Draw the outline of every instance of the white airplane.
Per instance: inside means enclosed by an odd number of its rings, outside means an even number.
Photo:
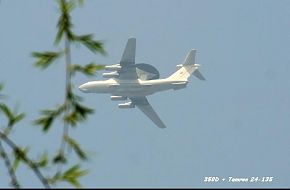
[[[176,90],[185,88],[188,82],[188,78],[193,74],[200,80],[206,80],[198,70],[199,64],[195,63],[196,50],[192,49],[187,55],[183,63],[184,64],[177,65],[178,70],[167,78],[163,79],[150,79],[142,77],[144,73],[148,75],[157,73],[144,72],[140,74],[140,69],[137,65],[149,65],[145,64],[135,64],[136,40],[135,38],[129,38],[120,62],[121,63],[104,67],[106,69],[114,72],[107,73],[103,73],[103,77],[109,78],[108,80],[100,81],[93,81],[82,84],[79,88],[82,92],[89,93],[106,93],[111,94],[111,100],[115,101],[124,100],[128,100],[130,101],[118,105],[119,108],[133,108],[136,106],[155,123],[158,127],[162,128],[166,127],[147,100],[146,96],[151,95],[157,92],[171,89]],[[159,78],[159,72],[157,77]]]

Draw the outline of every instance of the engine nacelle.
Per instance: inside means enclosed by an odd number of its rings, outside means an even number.
[[[102,74],[104,78],[117,78],[119,75],[117,71],[113,71],[115,72],[105,73]]]
[[[175,66],[177,67],[175,68],[179,69],[184,66],[181,64]]]
[[[121,65],[120,64],[117,64],[113,65],[105,66],[105,70],[116,71],[120,70],[121,69]]]
[[[111,96],[111,100],[114,101],[126,100],[127,98],[128,97],[120,96]]]
[[[133,108],[136,106],[131,102],[126,102],[128,103],[118,104],[119,109],[120,108],[126,108],[124,109],[129,108]]]

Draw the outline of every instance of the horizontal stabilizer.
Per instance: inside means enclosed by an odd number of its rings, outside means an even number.
[[[198,69],[196,69],[193,73],[194,76],[201,80],[205,80],[205,78],[204,77]]]

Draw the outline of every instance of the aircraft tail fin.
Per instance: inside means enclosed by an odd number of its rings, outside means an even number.
[[[132,37],[128,39],[126,46],[124,51],[120,62],[122,63],[120,64],[134,64],[135,62],[136,45],[136,38]]]
[[[198,68],[200,65],[195,63],[196,50],[194,49],[192,49],[187,55],[182,65],[177,65],[177,66],[179,69],[174,73],[170,76],[167,78],[173,80],[187,81],[188,79],[191,75],[192,74],[201,80],[205,80],[205,79],[198,69]]]

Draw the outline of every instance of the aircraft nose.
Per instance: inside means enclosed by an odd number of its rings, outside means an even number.
[[[83,84],[78,87],[80,91],[85,92],[89,91],[88,90],[88,85],[87,84]]]

